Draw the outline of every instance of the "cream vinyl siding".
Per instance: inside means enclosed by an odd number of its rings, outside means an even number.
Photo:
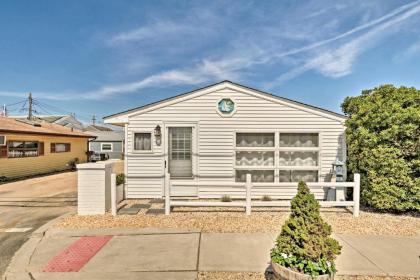
[[[337,117],[330,117],[325,113],[309,112],[304,106],[297,108],[295,104],[291,106],[282,102],[278,102],[229,88],[211,92],[172,104],[167,106],[149,110],[143,114],[132,115],[128,118],[127,135],[127,198],[154,197],[159,197],[163,195],[163,187],[164,167],[167,145],[167,130],[162,128],[162,144],[157,146],[153,132],[157,124],[164,128],[166,123],[173,125],[177,123],[196,123],[193,133],[196,138],[197,147],[193,155],[193,166],[195,159],[196,168],[193,172],[194,180],[235,181],[235,133],[240,132],[265,132],[269,133],[294,132],[310,132],[319,133],[319,166],[320,173],[319,181],[323,181],[331,168],[331,164],[337,157],[341,160],[345,160],[344,129],[343,120],[337,120]],[[152,132],[152,152],[142,153],[133,150],[133,136],[134,132]],[[223,98],[230,98],[235,101],[236,111],[231,117],[223,117],[217,112],[216,105]],[[206,189],[205,194],[218,192],[213,189]],[[274,164],[278,165],[278,151],[276,151]],[[275,182],[278,182],[278,173],[276,172]]]

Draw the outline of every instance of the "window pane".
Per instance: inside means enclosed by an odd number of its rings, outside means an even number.
[[[135,133],[134,136],[134,149],[137,150],[151,150],[151,133]]]
[[[319,143],[319,138],[317,133],[280,133],[280,147],[318,147]]]
[[[283,152],[281,151],[279,155],[280,158],[279,161],[280,166],[317,166],[318,164],[318,152],[310,152],[312,151],[304,152]]]
[[[112,149],[112,144],[107,143],[103,143],[102,146],[102,150],[105,151],[111,151]]]
[[[291,182],[291,174],[290,170],[280,170],[279,173],[279,182]]]
[[[55,152],[65,152],[66,150],[66,144],[60,143],[56,143],[55,146]]]
[[[254,182],[274,182],[274,170],[236,170],[236,182],[245,182],[246,180],[246,174],[250,173],[251,175],[251,181]]]
[[[274,133],[237,133],[236,136],[236,143],[237,147],[274,147]]]
[[[37,149],[38,147],[38,142],[25,142],[25,148],[28,149]]]
[[[256,152],[238,151],[240,152],[236,152],[236,165],[239,166],[274,166],[274,152]]]
[[[12,141],[14,142],[9,142],[9,147],[14,148],[24,148],[24,142],[16,141]]]
[[[317,182],[318,180],[318,171],[310,171],[302,170],[304,171],[298,170],[293,170],[292,173],[292,181],[295,182],[301,181],[310,182]]]
[[[8,157],[25,157],[38,156],[38,142],[36,141],[29,141],[25,142],[21,141],[11,141],[10,143],[9,141],[8,152]]]

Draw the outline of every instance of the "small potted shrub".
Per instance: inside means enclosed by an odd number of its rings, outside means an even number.
[[[125,183],[125,174],[123,173],[121,173],[117,175],[116,178],[116,184],[117,186]]]
[[[301,181],[298,186],[298,192],[291,202],[291,213],[289,218],[282,227],[281,233],[277,238],[275,247],[271,251],[272,268],[276,279],[294,279],[298,280],[309,279],[333,279],[334,275],[336,271],[334,261],[336,256],[340,254],[341,247],[337,241],[330,236],[331,232],[331,227],[324,221],[320,215],[320,205],[305,183]]]

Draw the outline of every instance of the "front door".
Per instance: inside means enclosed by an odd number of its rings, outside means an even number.
[[[169,166],[169,171],[171,178],[191,178],[193,173],[192,170],[192,127],[169,127],[169,143],[168,148]]]

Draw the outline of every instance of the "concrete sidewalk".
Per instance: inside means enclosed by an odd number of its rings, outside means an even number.
[[[197,271],[243,271],[264,272],[269,266],[270,257],[269,253],[277,235],[272,234],[201,233],[196,231],[168,230],[154,229],[111,229],[109,230],[77,230],[71,231],[65,230],[51,230],[45,233],[37,233],[22,248],[15,257],[6,274],[7,279],[127,279],[196,279]],[[360,275],[420,277],[420,237],[371,236],[351,235],[336,235],[343,247],[342,254],[337,260],[338,275]],[[112,239],[78,272],[68,273],[45,273],[41,270],[51,259],[76,240],[86,235],[113,235]]]

